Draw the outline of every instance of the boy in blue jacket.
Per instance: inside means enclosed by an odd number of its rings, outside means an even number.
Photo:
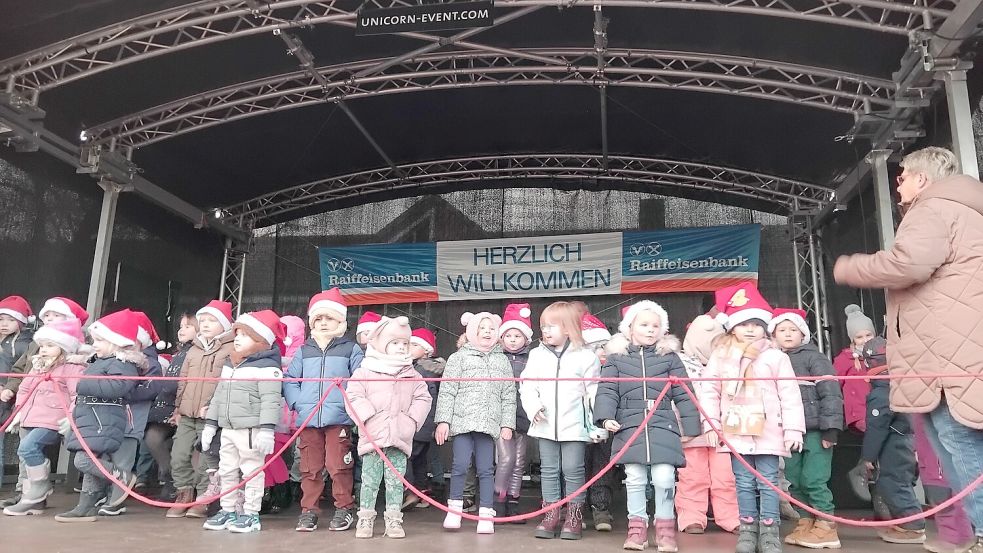
[[[317,411],[299,435],[302,498],[301,503],[302,511],[296,527],[297,531],[311,532],[317,529],[320,510],[318,503],[324,488],[323,470],[327,470],[331,478],[335,512],[328,529],[338,531],[348,530],[353,525],[355,504],[353,495],[355,459],[352,452],[351,427],[353,422],[346,412],[342,390],[332,389],[321,407],[316,409],[321,398],[332,384],[326,381],[294,382],[288,381],[283,383],[283,392],[289,409],[297,413],[299,423],[305,421],[313,411]],[[344,336],[347,329],[347,306],[338,287],[314,295],[310,300],[308,313],[311,336],[294,356],[285,377],[318,379],[347,378],[362,364],[363,352],[356,343]]]

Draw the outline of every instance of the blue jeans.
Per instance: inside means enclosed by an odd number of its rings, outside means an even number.
[[[59,443],[61,436],[58,432],[45,428],[33,428],[28,430],[27,434],[22,437],[17,452],[18,456],[26,465],[31,467],[43,465],[46,460],[44,449],[46,446]]]
[[[479,507],[492,508],[494,500],[494,468],[495,442],[491,435],[475,432],[455,435],[452,442],[453,461],[449,496],[449,500],[459,500],[463,499],[465,480],[471,464],[472,455],[474,456],[479,487]]]
[[[770,520],[779,521],[779,495],[764,482],[759,480],[738,460],[736,456],[732,456],[732,466],[735,477],[739,510],[739,514],[742,519]],[[779,486],[779,457],[775,455],[744,455],[745,460],[774,485]]]
[[[562,499],[561,482],[561,471],[565,484],[564,488],[567,493],[571,493],[584,485],[586,472],[585,463],[586,443],[577,441],[565,441],[559,442],[542,438],[538,439],[541,463],[541,483],[543,500],[548,503],[553,503]],[[571,499],[571,504],[583,504],[586,496],[582,493]]]
[[[983,431],[970,428],[956,421],[951,414],[944,396],[937,408],[924,417],[925,432],[942,464],[944,473],[949,480],[954,493],[958,493],[976,480],[983,472]],[[976,536],[983,536],[983,489],[978,488],[963,499],[963,504],[974,528]]]
[[[655,510],[655,520],[671,520],[675,519],[674,508],[674,499],[676,479],[675,466],[667,464],[646,465],[631,463],[625,465],[628,514],[629,518],[644,518],[648,523],[646,489],[650,482],[654,490]]]

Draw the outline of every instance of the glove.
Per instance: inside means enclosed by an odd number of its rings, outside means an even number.
[[[215,436],[218,429],[215,426],[207,425],[202,429],[201,440],[201,451],[207,451],[210,447],[211,443]]]
[[[64,418],[59,421],[59,433],[64,436],[67,436],[71,431],[71,425],[67,418]]]
[[[19,431],[20,427],[20,423],[22,419],[22,411],[18,411],[10,422],[6,430],[7,433],[15,434]]]
[[[265,428],[261,428],[257,433],[254,439],[254,444],[255,449],[265,456],[271,454],[274,450],[275,438],[273,429]]]

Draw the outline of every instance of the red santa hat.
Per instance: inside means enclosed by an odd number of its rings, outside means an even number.
[[[345,321],[347,314],[347,304],[344,299],[339,288],[335,287],[312,296],[309,303],[308,313],[309,323],[312,323],[317,316],[325,312],[329,312],[341,321]]]
[[[419,328],[412,331],[410,341],[411,344],[416,344],[426,350],[429,355],[434,355],[436,348],[436,341],[434,333],[428,329],[424,328]]]
[[[373,330],[376,325],[380,322],[382,316],[372,311],[365,311],[359,319],[357,323],[356,334],[360,334],[364,332],[369,332]]]
[[[501,336],[510,329],[514,329],[518,330],[525,336],[527,341],[532,340],[533,331],[531,325],[531,312],[529,304],[523,303],[521,304],[508,304],[504,312],[501,325],[499,329],[499,336]]]
[[[264,340],[271,346],[278,345],[283,351],[283,345],[286,334],[285,326],[281,321],[279,316],[271,309],[241,314],[234,323],[233,328],[237,328],[241,327]]]
[[[140,311],[132,311],[138,320],[138,340],[143,350],[152,346],[160,350],[166,349],[167,343],[161,340],[152,322],[144,312]]]
[[[27,301],[21,296],[12,295],[0,300],[0,314],[4,314],[12,317],[22,324],[33,323],[36,319]]]
[[[80,321],[80,324],[84,326],[90,316],[76,301],[63,297],[52,297],[46,301],[38,315],[42,319],[47,312],[51,311],[65,316],[70,319],[76,319]]]
[[[43,341],[49,341],[55,344],[67,354],[76,354],[84,341],[84,336],[82,332],[80,320],[76,319],[70,319],[63,321],[56,321],[42,327],[35,332],[33,339],[38,345]]]
[[[126,309],[104,316],[92,324],[87,331],[95,338],[107,341],[119,347],[139,347],[139,320],[131,310]]]
[[[201,315],[206,314],[212,316],[217,319],[225,331],[229,331],[232,327],[232,303],[215,299],[211,301],[204,307],[198,310],[196,314],[196,318]]]
[[[810,331],[806,319],[807,315],[805,311],[800,309],[776,308],[772,314],[772,319],[768,326],[768,330],[769,334],[774,334],[775,330],[779,324],[785,321],[790,321],[804,334],[803,343],[810,341]]]
[[[606,327],[597,317],[587,312],[581,319],[581,327],[584,340],[588,344],[610,340],[612,336]]]
[[[729,331],[736,326],[753,319],[759,319],[767,326],[772,318],[772,308],[762,296],[753,282],[747,281],[715,291],[715,306],[720,313],[715,318]]]
[[[668,333],[669,327],[669,321],[667,312],[658,303],[648,300],[643,300],[622,309],[622,320],[619,325],[619,332],[626,337],[630,337],[630,326],[638,315],[643,311],[652,311],[660,318],[662,334]]]

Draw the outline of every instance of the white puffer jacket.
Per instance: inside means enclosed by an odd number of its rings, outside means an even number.
[[[544,409],[545,421],[531,424],[528,432],[529,436],[557,441],[591,441],[587,429],[587,423],[591,418],[586,409],[593,404],[598,382],[574,381],[522,381],[520,388],[520,400],[530,422],[540,410]],[[568,347],[560,356],[548,346],[542,344],[530,352],[526,367],[521,374],[521,379],[538,378],[597,378],[600,374],[600,364],[596,355],[587,349]]]

